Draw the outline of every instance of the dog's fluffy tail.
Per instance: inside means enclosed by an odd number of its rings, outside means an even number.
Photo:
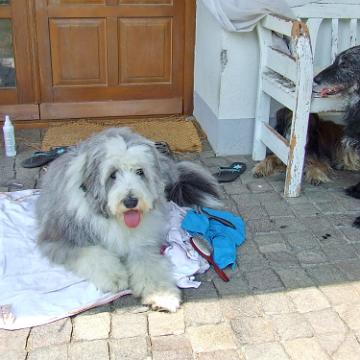
[[[173,201],[181,206],[193,206],[195,205],[213,208],[221,208],[223,205],[219,198],[220,191],[219,190],[219,186],[215,178],[205,169],[199,165],[186,161],[177,163],[178,179],[167,188],[168,199]]]

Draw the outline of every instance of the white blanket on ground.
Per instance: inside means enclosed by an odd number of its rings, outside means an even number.
[[[91,283],[82,279],[67,271],[63,267],[54,265],[41,255],[36,245],[37,226],[34,215],[34,204],[40,192],[36,190],[26,190],[10,193],[0,193],[0,328],[12,330],[44,324],[73,315],[93,307],[108,303],[124,295],[131,294],[130,290],[122,291],[116,294],[102,293]],[[198,287],[201,283],[193,281],[192,275],[206,271],[209,266],[194,250],[188,247],[189,236],[179,228],[177,233],[176,228],[181,222],[183,211],[174,204],[170,204],[172,217],[171,228],[168,238],[170,244],[165,253],[173,263],[173,273],[179,287]]]

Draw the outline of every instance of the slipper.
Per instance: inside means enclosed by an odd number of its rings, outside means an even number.
[[[56,147],[52,148],[48,151],[38,151],[33,153],[31,157],[26,159],[22,161],[21,166],[25,168],[34,168],[43,166],[47,164],[61,155],[67,152],[69,148],[68,146],[64,146],[60,147]]]
[[[243,173],[244,173],[247,167],[245,163],[241,162],[235,162],[230,165],[231,166],[225,167],[219,167],[219,171],[213,175],[218,181],[220,183],[231,182],[235,180]]]

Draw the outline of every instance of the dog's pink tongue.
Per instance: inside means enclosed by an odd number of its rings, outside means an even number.
[[[321,89],[320,94],[321,97],[326,97],[330,95],[334,95],[338,93],[342,88],[339,86],[332,86],[334,87],[325,88]]]
[[[138,226],[140,222],[141,215],[139,210],[130,210],[124,213],[124,221],[126,225],[130,228],[134,228]]]
[[[322,90],[321,88],[320,95],[322,97],[328,97],[326,96],[331,95],[332,91],[330,88],[323,88]]]

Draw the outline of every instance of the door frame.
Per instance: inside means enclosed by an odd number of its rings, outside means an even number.
[[[193,102],[194,80],[194,70],[195,48],[196,19],[196,0],[185,0],[185,16],[184,53],[185,54],[184,61],[184,68],[183,107],[183,111],[184,115],[193,115]]]
[[[8,113],[14,120],[19,119],[25,119],[34,120],[39,119],[39,112],[37,102],[37,83],[35,67],[34,68],[33,44],[31,40],[33,35],[30,22],[32,18],[31,13],[31,3],[26,0],[11,1],[9,5],[4,5],[0,6],[0,19],[10,19],[12,26],[13,46],[13,50],[15,61],[16,83],[16,88],[0,88],[0,119]]]

